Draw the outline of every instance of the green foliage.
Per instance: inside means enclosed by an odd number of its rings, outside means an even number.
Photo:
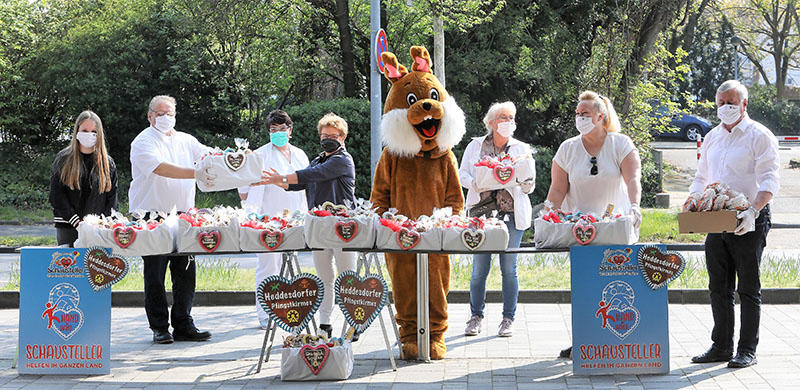
[[[771,130],[774,134],[783,135],[800,135],[800,129],[797,125],[800,121],[800,105],[794,102],[776,100],[776,88],[773,86],[765,86],[757,85],[749,88],[749,94],[747,112],[751,118],[761,123]]]
[[[356,172],[356,180],[355,191],[356,197],[368,199],[370,196],[372,179],[370,161],[370,109],[368,100],[356,99],[334,99],[307,103],[300,105],[287,107],[286,111],[290,116],[294,124],[292,139],[292,144],[302,149],[311,160],[321,153],[320,140],[317,128],[318,121],[326,114],[331,112],[343,118],[348,124],[348,135],[344,145],[354,159]],[[258,143],[259,145],[268,142],[266,133],[262,132],[260,137],[263,141]]]
[[[677,214],[677,209],[670,210],[650,209],[644,209],[642,223],[640,227],[640,242],[680,243],[702,243],[705,239],[705,234],[680,234],[678,225]]]

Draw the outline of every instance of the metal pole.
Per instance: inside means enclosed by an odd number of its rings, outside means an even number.
[[[380,0],[370,0],[370,24],[371,34],[370,38],[371,42],[370,49],[370,111],[370,149],[371,177],[374,177],[376,168],[381,152],[381,141],[379,128],[380,124],[382,111],[381,92],[381,77],[375,56],[376,43],[376,37],[377,33],[380,28]]]
[[[427,253],[419,253],[417,256],[417,320],[418,360],[430,362],[430,336],[429,331],[430,327],[429,316],[429,275],[428,270],[429,259]]]

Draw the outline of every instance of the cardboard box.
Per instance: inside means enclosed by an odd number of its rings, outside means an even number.
[[[678,213],[679,233],[712,233],[733,232],[738,224],[737,215],[737,211],[724,210],[720,211]]]

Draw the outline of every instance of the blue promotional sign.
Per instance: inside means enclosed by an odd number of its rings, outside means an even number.
[[[668,301],[667,288],[653,290],[648,286],[641,271],[637,257],[643,245],[627,246],[601,246],[571,247],[570,253],[571,267],[573,343],[573,373],[577,375],[641,374],[665,374],[669,372]],[[664,251],[664,245],[656,245],[660,250]]]
[[[23,248],[21,255],[20,284],[19,351],[18,370],[20,374],[108,374],[110,370],[110,341],[111,289],[95,291],[87,279],[84,268],[84,256],[88,249],[81,248]]]

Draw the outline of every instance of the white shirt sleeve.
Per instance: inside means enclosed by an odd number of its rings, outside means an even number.
[[[481,143],[478,139],[473,139],[468,145],[462,157],[461,165],[458,172],[460,181],[463,187],[477,191],[479,190],[474,187],[474,173],[475,165],[473,165],[479,161],[476,161],[479,156]]]
[[[689,193],[702,192],[706,186],[708,181],[709,170],[707,158],[707,148],[709,143],[713,142],[713,130],[707,134],[704,142],[702,142],[700,152],[700,160],[698,161],[698,165],[695,177],[689,188]]]
[[[779,173],[780,165],[778,140],[770,132],[766,131],[756,137],[753,147],[755,158],[755,174],[759,192],[763,191],[770,192],[773,196],[777,195],[779,188]]]
[[[132,166],[136,167],[147,174],[152,173],[161,163],[166,162],[159,149],[151,140],[145,137],[143,137],[136,140],[131,144],[130,159]]]
[[[622,162],[632,151],[636,149],[636,147],[630,137],[623,135],[620,140],[616,146],[617,155],[620,167]]]
[[[196,162],[200,160],[203,156],[211,152],[213,149],[204,145],[197,140],[195,136],[187,135],[190,137],[191,141],[192,159]]]
[[[569,153],[567,149],[569,149],[568,145],[568,139],[560,145],[556,153],[553,158],[553,161],[566,172],[569,174],[568,164],[569,160]]]

